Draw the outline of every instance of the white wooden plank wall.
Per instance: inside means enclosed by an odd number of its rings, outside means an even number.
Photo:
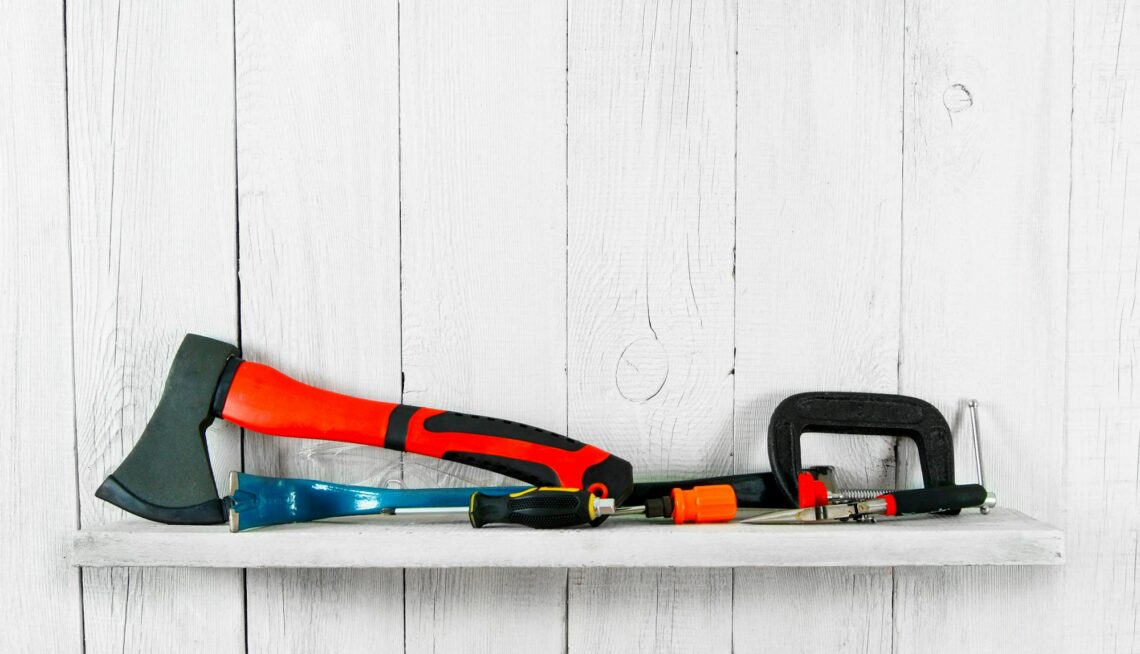
[[[566,181],[565,6],[559,3],[537,3],[521,0],[485,5],[456,0],[445,2],[403,2],[400,9],[401,233],[404,401],[412,405],[443,407],[522,422],[561,433],[566,433],[566,312],[565,291]],[[405,650],[409,652],[462,651],[562,651],[566,644],[566,571],[558,569],[405,570]],[[504,478],[456,464],[437,465],[407,454],[407,483],[451,485],[503,482]]]
[[[897,391],[899,290],[901,67],[902,43],[901,4],[888,1],[790,1],[741,5],[737,158],[735,472],[767,468],[767,423],[778,402],[792,393],[815,390],[857,390],[892,393]],[[756,627],[800,622],[809,606],[813,618],[812,647],[835,651],[881,652],[890,650],[891,570],[859,569],[774,570],[742,569],[735,572],[733,642],[743,651],[803,649],[803,635],[794,630]],[[850,489],[893,483],[893,443],[887,438],[826,436],[804,452],[805,463],[836,465],[838,478]]]
[[[1140,167],[1129,163],[1140,147],[1140,14],[1126,2],[949,0],[601,2],[259,1],[0,3],[0,333],[10,345],[0,381],[0,463],[5,484],[20,490],[0,500],[0,651],[859,651],[1136,651],[1139,403],[1132,373],[1140,331],[1135,313],[1140,245]],[[518,419],[614,449],[647,477],[765,469],[767,416],[785,394],[819,388],[906,392],[934,401],[963,435],[965,399],[980,399],[988,478],[1004,504],[1067,527],[1068,563],[1064,569],[384,570],[357,572],[303,570],[69,569],[61,545],[74,528],[120,518],[92,492],[134,442],[157,399],[170,357],[186,330],[239,342],[247,355],[334,390]],[[502,479],[408,455],[246,434],[218,423],[210,434],[215,469],[312,476],[353,483],[458,484]],[[812,439],[812,462],[838,464],[849,484],[879,484],[916,475],[908,450],[886,439]],[[958,447],[959,479],[972,481],[972,448]]]
[[[1137,628],[1140,542],[1140,465],[1140,386],[1134,381],[1140,338],[1140,315],[1136,311],[1140,265],[1140,165],[1129,161],[1140,158],[1140,12],[1121,1],[1076,4],[1074,16],[1072,169],[1071,214],[1069,227],[1067,433],[1065,500],[1068,551],[1063,599],[1063,650],[1120,653],[1140,650],[1140,633]],[[1133,507],[1122,511],[1104,510],[1104,506]]]
[[[601,0],[570,3],[569,88],[568,347],[570,436],[623,454],[637,469],[672,478],[721,474],[731,471],[733,330],[734,47],[734,2],[616,3]],[[570,651],[681,652],[727,651],[731,644],[731,570],[588,570],[571,570],[568,599]]]
[[[0,477],[5,487],[0,502],[0,651],[81,651],[83,639],[79,573],[64,562],[64,535],[77,525],[68,220],[66,94],[62,5],[0,2],[0,108],[0,343],[0,416]],[[51,498],[51,502],[33,501],[36,497]]]
[[[118,520],[124,513],[92,496],[95,489],[120,462],[142,430],[160,394],[170,359],[186,331],[232,340],[237,334],[234,172],[232,7],[226,2],[176,3],[116,3],[93,0],[68,4],[68,101],[70,134],[72,290],[74,318],[76,421],[82,525]],[[170,651],[179,647],[226,652],[244,647],[243,584],[240,570],[85,569],[83,579],[85,641],[89,651]],[[219,422],[213,428],[210,445],[216,480],[241,462],[237,429]]]
[[[235,3],[241,329],[242,355],[274,365],[306,382],[360,396],[395,399],[400,393],[399,225],[397,7],[394,1],[327,4],[302,0],[290,3]],[[403,574],[401,570],[269,570],[249,570],[246,581],[247,651],[391,651],[403,648]],[[400,478],[400,455],[389,451],[246,434],[246,469],[267,474],[368,483]]]
[[[1067,220],[1071,54],[1071,3],[1054,1],[1046,12],[1038,1],[974,5],[952,2],[907,3],[905,45],[902,313],[899,370],[901,392],[925,398],[940,407],[958,433],[959,479],[974,480],[964,400],[978,398],[988,485],[1000,490],[1000,500],[1050,522],[1062,521],[1060,484],[1063,470]],[[1057,651],[1060,602],[1025,600],[1062,593],[1059,571],[1035,569],[901,569],[896,570],[894,595],[895,647],[900,651]],[[1014,629],[1010,624],[1034,625],[1033,629]]]

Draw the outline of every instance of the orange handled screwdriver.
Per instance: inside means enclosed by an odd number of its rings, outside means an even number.
[[[737,498],[732,485],[718,485],[700,486],[687,490],[674,488],[669,496],[651,499],[647,499],[645,505],[617,508],[616,515],[642,514],[650,518],[671,518],[675,524],[728,522],[737,515]]]

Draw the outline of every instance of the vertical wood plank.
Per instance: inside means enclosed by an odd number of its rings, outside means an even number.
[[[907,3],[902,340],[900,391],[933,401],[950,418],[961,415],[965,397],[980,399],[987,481],[1003,504],[1053,522],[1061,517],[1064,399],[1067,223],[1072,5],[1068,2],[991,2],[967,5],[943,0]],[[1057,602],[1042,599],[1058,593],[1059,570],[964,569],[896,570],[895,648],[899,651],[1055,651],[1059,648]],[[972,480],[972,450],[959,438],[960,480]]]
[[[898,347],[902,24],[899,2],[788,2],[741,5],[740,39],[737,264],[737,401],[736,464],[739,471],[768,468],[766,441],[768,420],[777,403],[792,393],[813,390],[895,391]],[[850,485],[893,483],[893,444],[889,439],[828,437],[817,449],[822,462],[835,465],[841,481]]]
[[[474,568],[470,569],[406,569],[406,652],[565,652],[565,571],[556,569],[527,569]]]
[[[833,647],[832,652],[890,652],[892,616],[892,568],[817,568],[811,569],[749,568],[737,570],[734,591],[734,652],[822,652],[821,647]],[[788,629],[788,625],[804,625],[810,622],[811,627],[804,629]]]
[[[77,526],[69,258],[64,18],[61,3],[0,3],[0,98],[0,178],[0,341],[4,348],[0,385],[0,474],[6,489],[0,501],[0,575],[5,589],[0,594],[0,651],[79,651],[82,647],[82,621],[79,573],[64,561],[65,536]]]
[[[247,573],[247,624],[249,639],[247,652],[399,652],[403,646],[403,570],[377,569],[250,569]]]
[[[1140,472],[1136,464],[1140,451],[1140,386],[1133,379],[1140,344],[1140,317],[1135,310],[1140,264],[1140,163],[1133,169],[1129,161],[1140,154],[1140,10],[1119,2],[1077,3],[1074,26],[1072,192],[1070,222],[1066,485],[1067,556],[1063,597],[1064,651],[1133,652],[1140,648],[1136,617],[1140,612],[1140,570],[1137,566],[1140,515],[1136,511],[1110,512],[1089,509],[1107,501],[1120,506],[1135,506],[1140,500]]]
[[[569,652],[728,652],[732,650],[732,612],[731,569],[658,568],[638,569],[605,568],[596,570],[572,570],[570,576],[568,623]]]
[[[270,363],[309,383],[355,395],[392,400],[400,397],[398,79],[397,2],[296,2],[244,2],[236,4],[240,261],[243,355]],[[247,596],[250,651],[298,650],[354,652],[399,650],[403,647],[403,571],[275,570],[249,570]],[[373,448],[246,434],[246,469],[259,473],[382,485],[387,479],[401,479],[398,453]]]
[[[733,289],[732,266],[735,131],[735,2],[571,2],[569,33],[568,359],[570,436],[599,445],[631,461],[638,476],[663,478],[725,473],[731,470],[732,425]],[[570,571],[568,639],[570,651],[727,652],[731,646],[731,570],[583,570]]]
[[[896,391],[899,295],[902,9],[898,2],[787,2],[741,4],[739,26],[738,168],[735,428],[736,472],[768,468],[765,442],[769,417],[778,402],[792,393],[811,390]],[[766,570],[740,569],[735,574],[733,638],[738,651],[890,651],[890,570]],[[830,437],[817,443],[818,462],[837,466],[846,484],[883,484],[893,479],[893,449],[888,439]],[[802,622],[803,606],[812,606],[810,645],[802,632],[784,627]],[[791,587],[800,594],[800,601],[788,601]],[[859,593],[859,602],[840,600]]]
[[[121,518],[122,512],[94,498],[93,490],[128,452],[156,404],[173,353],[187,330],[234,341],[236,334],[232,9],[228,2],[139,4],[80,0],[67,6],[71,203],[76,412],[82,523],[87,526]],[[100,569],[82,573],[87,651],[171,651],[183,648],[227,652],[245,649],[240,570]],[[209,435],[215,475],[239,465],[238,431],[218,423]]]
[[[404,402],[508,418],[563,433],[566,427],[565,302],[566,175],[565,170],[565,6],[561,3],[504,2],[490,7],[457,2],[404,2],[400,7],[402,235]],[[454,570],[406,570],[406,651],[561,651],[565,648],[565,570]],[[409,484],[493,482],[503,478],[407,455],[405,472]],[[508,627],[501,615],[514,616]]]

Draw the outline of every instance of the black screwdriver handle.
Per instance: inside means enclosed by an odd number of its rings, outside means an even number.
[[[490,524],[516,524],[539,529],[564,528],[596,523],[595,496],[587,490],[545,487],[530,489],[506,496],[494,496],[476,492],[472,495],[469,513],[471,525],[477,528]]]
[[[951,511],[956,512],[961,509],[980,506],[986,502],[987,490],[978,484],[967,484],[898,491],[880,497],[888,500],[888,507],[895,507],[893,511],[888,508],[888,515],[946,512]]]

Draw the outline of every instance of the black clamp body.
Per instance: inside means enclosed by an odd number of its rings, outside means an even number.
[[[930,488],[954,484],[954,460],[952,436],[949,424],[936,407],[921,399],[900,395],[839,392],[811,392],[793,395],[783,400],[774,411],[769,427],[768,450],[772,472],[779,486],[793,506],[798,506],[797,476],[801,469],[801,435],[806,432],[859,435],[880,435],[912,438],[917,447],[924,486]]]

